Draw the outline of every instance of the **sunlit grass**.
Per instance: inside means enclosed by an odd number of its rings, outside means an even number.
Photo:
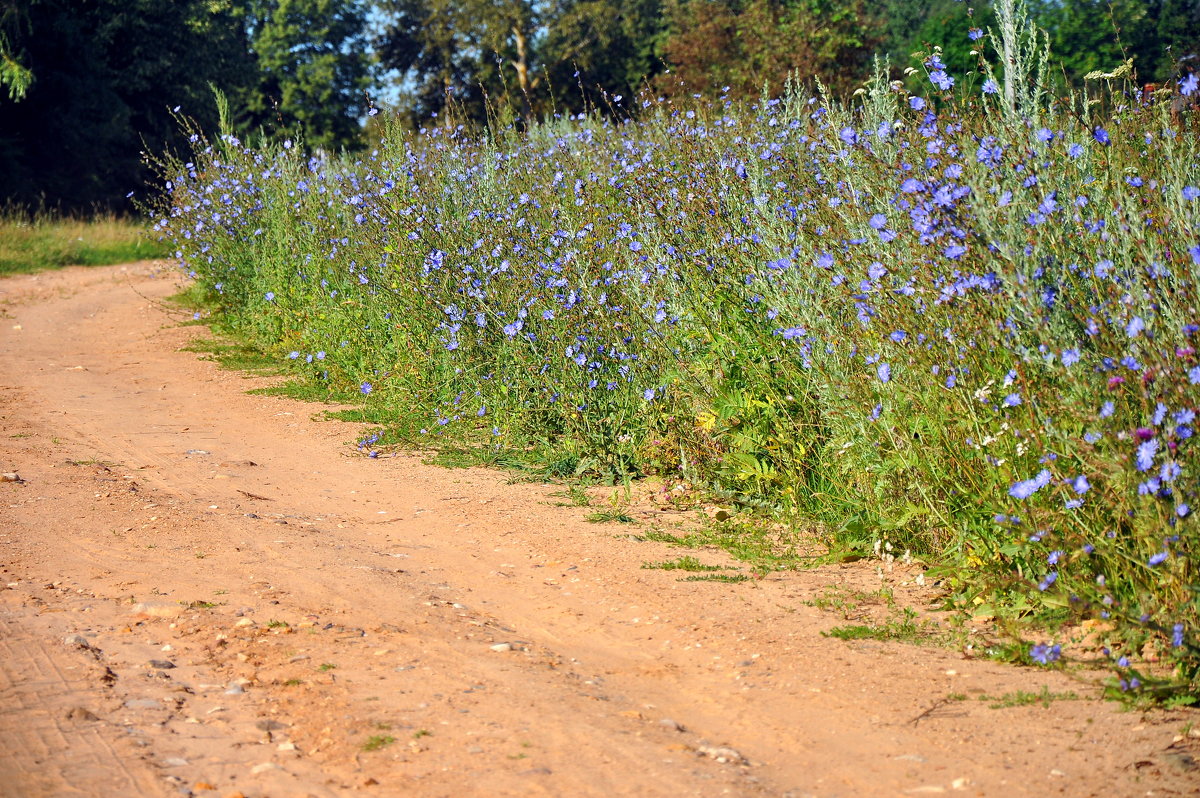
[[[72,265],[100,266],[163,257],[169,252],[166,245],[147,236],[144,223],[139,220],[101,214],[91,218],[62,217],[51,214],[33,214],[23,211],[10,209],[0,213],[0,275],[29,273]]]

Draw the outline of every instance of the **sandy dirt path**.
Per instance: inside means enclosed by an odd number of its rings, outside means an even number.
[[[554,485],[509,485],[503,473],[441,470],[412,457],[354,457],[354,426],[312,419],[320,407],[244,392],[257,384],[179,349],[204,330],[180,326],[160,302],[179,287],[159,263],[8,278],[0,282],[0,468],[22,478],[0,488],[0,796],[607,796],[1200,795],[1200,737],[1187,731],[1198,712],[1129,712],[1097,699],[1096,689],[1063,673],[1003,666],[953,649],[821,636],[846,619],[810,604],[834,588],[873,590],[881,585],[873,563],[833,566],[734,585],[679,581],[678,573],[639,567],[681,552],[629,537],[630,528],[586,523],[587,510],[555,506]],[[1044,689],[1080,699],[1000,709],[981,697]],[[933,596],[899,570],[887,575],[900,603],[922,605]],[[722,552],[701,551],[706,563],[729,564]]]

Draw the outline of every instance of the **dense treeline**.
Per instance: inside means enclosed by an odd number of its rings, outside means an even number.
[[[518,119],[625,107],[645,87],[659,94],[717,92],[738,96],[780,91],[790,76],[820,81],[836,91],[852,90],[868,75],[874,55],[888,55],[898,78],[915,53],[939,44],[951,73],[973,66],[972,42],[962,31],[992,24],[991,4],[942,0],[476,0],[0,0],[0,202],[69,208],[124,207],[127,194],[143,182],[142,154],[180,148],[179,126],[171,111],[177,107],[205,130],[217,125],[213,87],[229,98],[232,127],[241,134],[289,134],[299,129],[308,148],[357,149],[372,138],[372,127],[363,123],[373,102],[420,124],[437,115],[484,121],[495,112]],[[1050,36],[1062,86],[1077,85],[1088,72],[1111,69],[1132,58],[1137,79],[1147,84],[1200,68],[1200,0],[1038,0],[1033,9]]]

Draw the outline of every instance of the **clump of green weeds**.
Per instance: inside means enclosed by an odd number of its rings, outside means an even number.
[[[364,752],[371,752],[380,750],[396,742],[396,738],[393,735],[381,734],[371,736],[363,743],[361,747]]]

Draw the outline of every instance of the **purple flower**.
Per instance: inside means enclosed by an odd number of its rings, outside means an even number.
[[[1134,316],[1128,323],[1125,330],[1127,337],[1132,338],[1137,337],[1145,328],[1145,322],[1138,316]]]
[[[852,127],[847,126],[841,129],[839,133],[839,138],[846,144],[852,146],[858,142],[858,135]]]
[[[1084,148],[1079,143],[1073,143],[1068,146],[1068,155],[1072,158],[1078,158],[1084,154]]]
[[[1188,185],[1182,189],[1182,195],[1184,199],[1189,201],[1194,200],[1198,197],[1200,197],[1200,188]]]
[[[887,269],[880,262],[876,261],[871,263],[868,269],[868,276],[873,280],[879,280],[887,274]]]
[[[1060,659],[1061,655],[1061,646],[1056,644],[1052,646],[1045,644],[1035,644],[1030,651],[1030,659],[1043,665],[1047,665]]]
[[[1066,349],[1061,354],[1061,361],[1064,366],[1068,367],[1072,366],[1078,362],[1080,358],[1080,354],[1078,350],[1074,349]]]
[[[976,41],[980,39],[984,34],[982,30],[976,27],[973,27],[968,30],[968,37],[970,41]]]
[[[1096,127],[1093,136],[1096,141],[1102,145],[1109,145],[1111,142],[1111,138],[1105,129],[1101,127]]]
[[[1010,487],[1009,491],[1009,495],[1019,500],[1024,500],[1030,497],[1035,492],[1049,483],[1052,477],[1051,472],[1047,469],[1043,469],[1033,478],[1017,482]]]
[[[1194,264],[1200,265],[1200,244],[1192,247],[1188,250],[1193,260]]]
[[[269,291],[265,293],[264,297],[267,302],[272,302],[275,298],[274,292]]]
[[[886,383],[890,381],[891,375],[890,365],[886,362],[882,362],[877,367],[877,376],[881,382]]]
[[[1186,77],[1181,80],[1179,85],[1181,93],[1185,96],[1189,96],[1196,92],[1200,83],[1200,79],[1198,79],[1196,73],[1189,73]]]
[[[655,397],[656,393],[655,389],[649,388],[644,391],[643,396],[646,401],[653,401]]]
[[[1020,405],[1022,401],[1019,393],[1015,392],[1005,397],[1002,403],[1004,407],[1014,407]]]
[[[1183,518],[1190,514],[1190,507],[1187,503],[1182,503],[1176,507],[1175,512],[1178,517]]]
[[[925,190],[924,184],[920,181],[914,178],[908,178],[901,183],[901,190],[906,193],[919,193]]]
[[[1136,466],[1138,470],[1143,472],[1149,470],[1153,465],[1154,458],[1158,451],[1159,445],[1157,438],[1143,442],[1139,445],[1136,454]]]
[[[1057,580],[1057,572],[1051,571],[1039,582],[1038,587],[1039,591],[1044,592],[1050,588]]]
[[[363,382],[360,387],[360,391],[363,395],[367,395],[371,393],[373,389],[372,383],[368,382]]]
[[[941,90],[946,91],[953,87],[955,80],[942,69],[933,70],[929,75],[930,81]]]
[[[881,214],[874,214],[869,221],[870,226],[875,230],[879,230],[885,227],[887,223],[887,219],[885,215]]]
[[[1178,623],[1173,626],[1172,641],[1172,646],[1176,648],[1182,647],[1184,642],[1184,626],[1182,623]],[[1192,75],[1194,80],[1195,75]]]
[[[956,260],[967,252],[967,247],[959,244],[952,244],[945,249],[944,254],[947,259]]]
[[[922,97],[914,96],[909,99],[909,106],[915,110],[921,110],[925,108],[927,102]]]
[[[1169,557],[1169,553],[1165,551],[1162,551],[1151,556],[1147,562],[1150,567],[1157,567],[1166,561]]]

